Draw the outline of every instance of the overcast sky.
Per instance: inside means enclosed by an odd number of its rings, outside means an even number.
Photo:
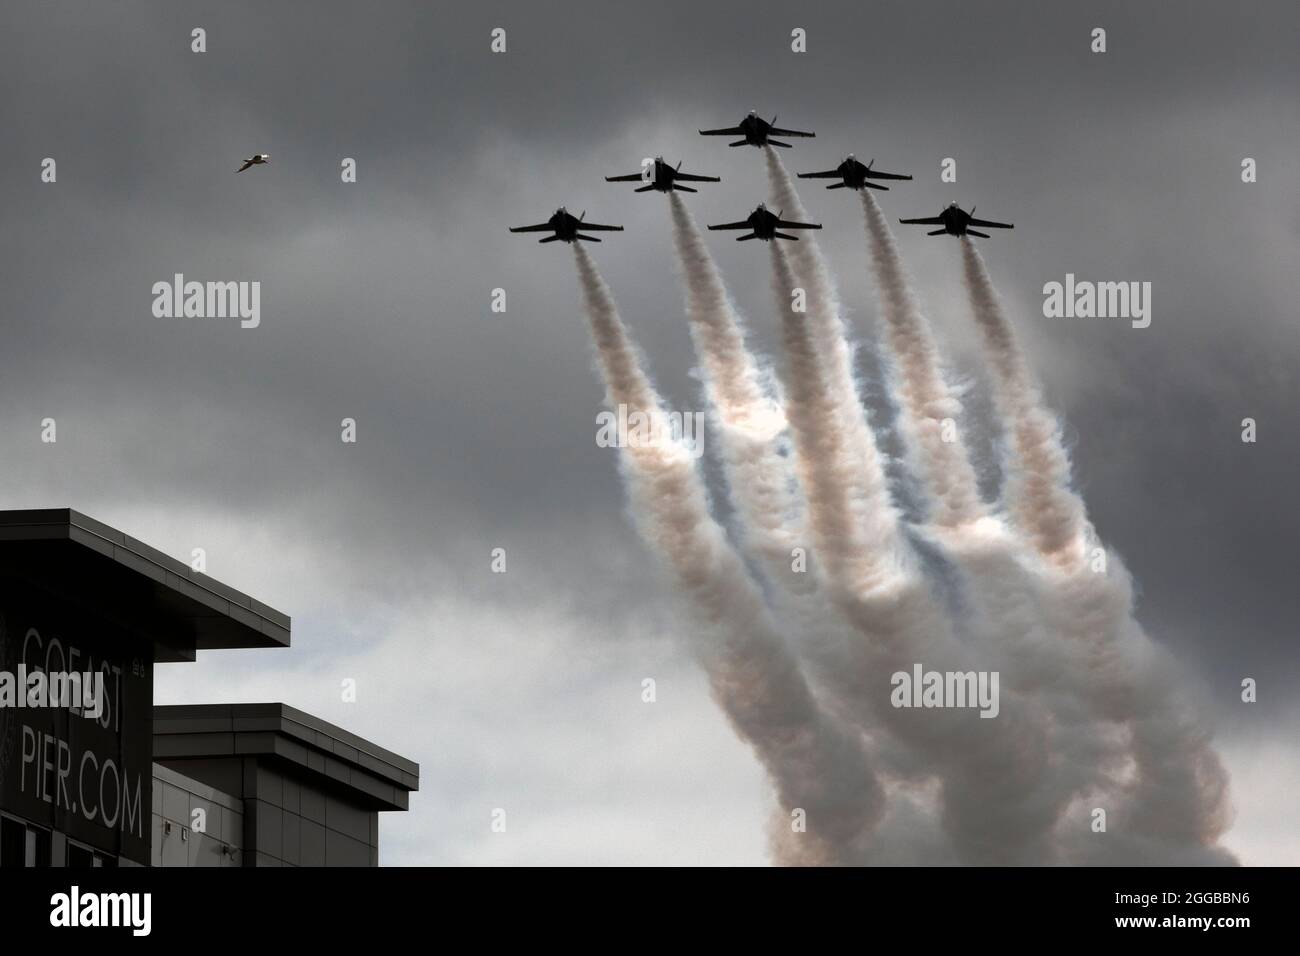
[[[614,452],[594,443],[600,402],[569,250],[506,232],[566,207],[628,228],[592,249],[673,408],[701,409],[664,198],[603,181],[657,154],[724,181],[687,199],[701,221],[738,220],[767,195],[761,154],[695,132],[736,122],[749,108],[818,134],[785,156],[796,170],[829,169],[849,152],[916,179],[877,196],[890,216],[931,216],[952,199],[1017,225],[982,248],[1071,441],[1077,476],[1100,534],[1123,556],[1140,586],[1139,617],[1209,688],[1240,812],[1227,841],[1248,862],[1297,862],[1297,596],[1300,302],[1300,9],[1293,3],[1074,4],[1008,3],[586,3],[8,3],[0,9],[0,200],[2,508],[74,507],[183,559],[205,547],[210,574],[293,616],[291,650],[213,653],[158,670],[158,702],[284,699],[420,762],[421,792],[382,822],[384,863],[763,862],[769,795],[758,764],[727,727],[687,653],[666,587],[629,523]],[[958,243],[911,232],[899,241],[944,348],[978,411],[987,396],[961,280]],[[880,423],[891,419],[875,381],[876,303],[856,197],[805,188],[864,352],[860,369]],[[1152,282],[1152,324],[1042,317],[1042,285],[1065,277]],[[237,320],[154,318],[151,287],[177,273],[202,281],[261,281],[261,327],[241,330]],[[765,251],[721,237],[711,244],[763,352],[776,347]],[[1258,678],[1260,703],[1239,703],[1239,682]],[[977,446],[988,482],[996,479],[987,435]],[[641,703],[641,678],[657,678],[659,702]],[[1090,30],[1106,28],[1108,52],[1090,53]],[[271,153],[271,164],[234,174],[254,152]],[[343,678],[358,679],[358,702],[339,702]],[[507,53],[489,52],[492,28],[507,30]],[[1258,161],[1258,183],[1241,183],[1242,158]],[[957,159],[957,184],[938,179],[944,157]],[[357,444],[340,442],[342,418],[357,420]],[[340,182],[342,158],[357,160],[358,182]],[[207,30],[207,53],[190,52],[192,28]],[[806,29],[808,53],[790,52],[793,28]],[[40,442],[45,417],[57,419],[58,443]],[[57,160],[57,183],[40,182],[43,158]],[[496,807],[509,813],[506,835],[488,827]],[[1240,442],[1245,417],[1258,421],[1258,442]],[[507,313],[488,309],[496,287],[507,290]],[[495,547],[507,552],[507,573],[489,571]]]

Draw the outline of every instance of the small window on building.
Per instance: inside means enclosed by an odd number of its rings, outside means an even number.
[[[117,867],[117,857],[103,854],[88,847],[69,840],[66,845],[66,866],[70,868],[89,868]]]
[[[26,831],[25,866],[35,868],[47,868],[51,866],[51,848],[52,840],[50,831],[39,828],[27,826]]]
[[[94,853],[90,849],[67,841],[66,866],[73,868],[90,867],[94,865]]]
[[[0,820],[0,865],[7,867],[49,867],[51,863],[51,850],[52,840],[51,831],[29,825],[20,820],[2,816]]]
[[[24,867],[25,861],[26,826],[19,821],[6,817],[0,817],[0,866],[7,867]]]

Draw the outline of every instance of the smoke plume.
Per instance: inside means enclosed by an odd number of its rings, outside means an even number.
[[[704,485],[687,451],[669,437],[667,416],[631,342],[608,288],[583,248],[574,248],[592,335],[610,404],[647,415],[655,424],[654,443],[624,442],[620,460],[641,534],[669,568],[696,618],[695,648],[707,672],[714,695],[740,736],[751,744],[773,780],[784,818],[772,821],[773,849],[778,859],[786,863],[831,864],[862,862],[862,847],[883,808],[883,794],[856,739],[833,725],[821,712],[744,565],[709,512]],[[798,832],[800,811],[808,832]]]
[[[704,372],[707,394],[721,438],[728,485],[740,522],[742,535],[772,584],[800,594],[813,588],[813,576],[793,568],[796,549],[806,549],[800,503],[789,457],[782,452],[787,419],[777,399],[771,395],[755,358],[746,345],[744,328],[696,223],[678,194],[672,193],[670,203],[675,241],[687,289],[687,314],[692,338]]]
[[[786,342],[791,381],[817,379],[817,413],[803,412],[804,484],[818,549],[831,581],[843,592],[862,593],[889,586],[904,573],[900,567],[904,552],[899,535],[899,515],[890,497],[883,460],[858,395],[853,369],[853,351],[840,315],[836,289],[814,238],[808,234],[793,246],[788,265],[774,240],[774,268],[779,272],[788,266],[791,282],[779,281],[778,294],[786,297],[778,306],[784,325],[789,325],[793,296],[802,292],[806,310],[798,315],[798,335],[808,341],[802,354],[792,354]],[[779,156],[771,147],[765,147],[770,183],[780,211],[802,221],[807,217]]]
[[[961,239],[965,277],[975,317],[994,376],[996,405],[1007,429],[1008,456],[1005,499],[1009,513],[1042,556],[1063,568],[1078,567],[1084,558],[1086,523],[1083,505],[1070,486],[1070,466],[1055,416],[1046,409],[1018,344],[1014,330],[1004,314],[982,258],[968,237]]]
[[[719,705],[768,770],[781,809],[770,828],[775,859],[798,864],[957,862],[992,864],[1233,863],[1216,842],[1231,820],[1227,780],[1185,675],[1135,621],[1132,583],[1120,560],[1098,543],[1072,479],[1067,451],[978,253],[964,240],[965,279],[994,385],[997,424],[1005,438],[1004,484],[997,508],[982,503],[963,433],[954,428],[961,413],[889,227],[873,196],[862,199],[908,467],[925,493],[925,524],[911,529],[892,500],[884,463],[855,381],[853,351],[831,274],[815,240],[770,244],[782,357],[780,389],[747,344],[744,327],[697,226],[678,196],[670,204],[692,338],[699,359],[741,544],[771,586],[764,594],[710,510],[706,485],[691,455],[670,435],[669,418],[602,280],[581,246],[575,254],[608,402],[650,422],[650,442],[622,435],[620,464],[639,532],[664,563],[693,615],[692,641]],[[953,675],[1001,674],[999,711],[991,720],[961,706],[903,707],[891,693],[895,678],[916,668]],[[788,173],[770,148],[766,151],[771,187],[783,216],[807,219]],[[807,536],[815,561],[800,575],[790,561]],[[800,657],[816,680],[815,689],[804,680]]]
[[[898,396],[902,411],[900,424],[911,466],[922,482],[932,522],[942,527],[959,527],[985,514],[980,498],[977,482],[958,424],[962,406],[945,383],[938,353],[928,324],[911,290],[892,232],[874,196],[865,188],[861,192],[874,274],[880,296],[888,346],[893,358]]]
[[[1072,487],[1070,464],[1056,420],[1047,408],[997,296],[985,264],[969,239],[962,239],[964,276],[990,368],[1008,446],[1003,503],[1035,556],[1047,636],[1063,642],[1062,657],[1068,665],[1053,690],[1075,719],[1065,726],[1072,740],[1085,743],[1073,768],[1078,785],[1098,808],[1111,808],[1112,840],[1074,843],[1073,854],[1095,862],[1231,863],[1231,855],[1214,845],[1231,821],[1227,774],[1213,748],[1204,717],[1192,701],[1191,684],[1165,649],[1154,644],[1135,620],[1131,580],[1117,557],[1103,549],[1086,517],[1084,503]]]

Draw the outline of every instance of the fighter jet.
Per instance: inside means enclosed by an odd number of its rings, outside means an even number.
[[[1010,224],[978,219],[974,217],[975,206],[969,213],[960,208],[957,203],[953,202],[942,210],[939,216],[930,218],[900,219],[900,223],[909,224],[939,225],[943,227],[926,233],[930,236],[945,234],[956,236],[970,235],[989,239],[987,234],[968,227],[973,225],[988,228],[1010,229],[1015,227]]]
[[[265,164],[269,162],[269,154],[256,154],[250,158],[244,160],[243,164],[236,172],[241,172],[255,165]]]
[[[683,181],[698,182],[720,182],[720,178],[680,172],[681,162],[674,167],[666,163],[661,155],[654,159],[652,172],[648,167],[641,173],[605,177],[607,182],[629,182],[644,181],[645,185],[633,191],[640,192],[655,190],[667,193],[675,190],[695,193],[697,189],[677,184]]]
[[[911,180],[913,176],[907,175],[887,173],[873,170],[874,159],[865,165],[861,164],[852,153],[833,170],[810,173],[799,173],[797,177],[808,179],[839,179],[843,181],[829,185],[827,189],[849,188],[855,190],[860,190],[864,187],[887,191],[889,187],[868,181],[872,179],[895,180]]]
[[[709,230],[752,230],[750,234],[737,237],[738,242],[757,238],[767,241],[777,238],[798,241],[799,237],[778,231],[779,228],[792,229],[822,229],[821,224],[803,223],[784,221],[779,214],[773,214],[762,203],[744,221],[708,226]]]
[[[699,131],[701,135],[712,136],[735,135],[743,136],[743,139],[727,144],[731,147],[750,145],[757,147],[769,145],[789,148],[791,144],[768,138],[772,136],[803,137],[809,138],[814,137],[815,133],[779,128],[775,126],[777,118],[774,114],[773,122],[769,123],[758,116],[752,109],[737,127]]]
[[[569,243],[579,240],[598,242],[603,241],[593,236],[584,235],[579,231],[623,231],[623,227],[616,225],[604,225],[584,222],[585,212],[575,218],[565,207],[561,207],[544,223],[520,227],[510,227],[510,232],[554,232],[555,234],[539,240],[540,244],[559,240]]]

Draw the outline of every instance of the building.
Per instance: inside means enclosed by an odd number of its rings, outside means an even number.
[[[283,704],[153,706],[153,664],[195,660],[198,650],[287,647],[290,639],[290,618],[100,522],[68,509],[0,512],[0,866],[179,866],[378,865],[378,813],[407,809],[409,793],[418,789],[418,765],[340,728]],[[39,672],[52,688],[55,675],[89,674],[86,685],[102,681],[103,692],[90,715],[76,698],[57,706],[29,706],[4,696],[6,674],[12,691],[19,676]]]
[[[154,758],[153,865],[268,865],[357,866],[378,865],[378,812],[407,809],[409,792],[418,787],[418,766],[322,720],[281,704],[155,706],[153,736]],[[208,805],[206,834],[195,841],[186,831],[197,811]],[[211,825],[217,815],[223,819],[219,834]]]

